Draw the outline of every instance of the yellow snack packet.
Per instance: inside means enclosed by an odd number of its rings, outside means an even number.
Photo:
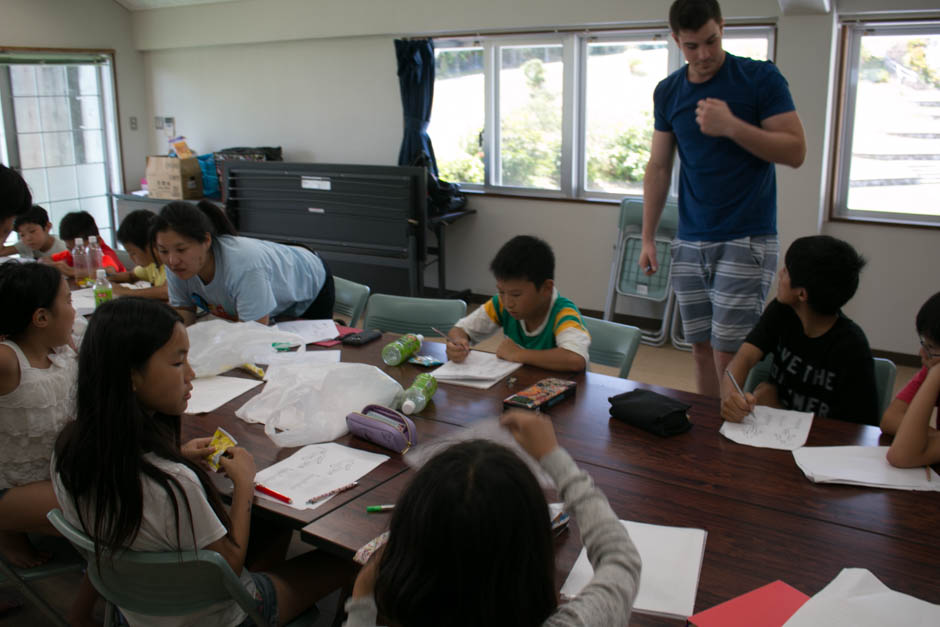
[[[259,379],[264,380],[265,376],[265,371],[257,365],[249,363],[246,363],[239,366],[238,367],[243,370],[246,371],[255,376]]]
[[[213,435],[210,444],[214,450],[211,454],[206,457],[207,463],[215,472],[219,472],[220,468],[219,460],[226,450],[236,445],[237,441],[226,431],[219,426]]]

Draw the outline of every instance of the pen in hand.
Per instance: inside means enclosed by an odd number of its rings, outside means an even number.
[[[431,329],[443,338],[448,342],[456,346],[459,346],[450,336],[444,333],[435,327],[432,326]]]
[[[725,373],[731,381],[738,394],[747,402],[747,398],[744,392],[732,374],[729,369],[725,369]],[[751,415],[753,413],[749,410],[747,415]]]

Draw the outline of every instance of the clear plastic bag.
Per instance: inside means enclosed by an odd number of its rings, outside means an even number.
[[[346,415],[370,404],[396,406],[404,391],[399,383],[374,366],[355,363],[338,363],[312,366],[301,364],[271,366],[268,371],[268,380],[263,391],[251,399],[235,412],[236,416],[248,422],[259,422],[265,424],[265,432],[278,447],[293,447],[334,440],[348,432]]]
[[[293,346],[300,346],[299,350],[304,350],[304,343],[301,337],[295,334],[280,331],[274,327],[269,327],[256,322],[234,322],[219,319],[198,323],[187,328],[190,344],[188,358],[197,378],[219,374],[246,363],[267,363],[264,356],[276,354],[274,343],[284,343]]]

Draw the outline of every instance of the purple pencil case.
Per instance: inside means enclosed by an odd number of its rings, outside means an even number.
[[[401,454],[407,452],[413,445],[417,444],[417,431],[414,423],[410,418],[399,412],[383,406],[371,404],[364,407],[362,411],[349,413],[346,418],[347,426],[352,434],[385,448]]]

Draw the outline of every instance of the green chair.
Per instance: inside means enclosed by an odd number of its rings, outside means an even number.
[[[879,417],[884,414],[892,398],[897,369],[895,364],[891,360],[883,358],[873,358],[874,364],[876,392],[879,405]],[[743,388],[747,392],[752,392],[759,383],[769,378],[771,364],[773,353],[768,353],[749,373]]]
[[[30,584],[40,580],[82,570],[85,565],[84,561],[68,543],[61,538],[45,536],[37,544],[37,549],[53,553],[53,558],[41,565],[31,568],[21,568],[13,566],[0,556],[0,587],[10,587],[16,590],[45,615],[52,624],[63,627],[67,627],[67,622]]]
[[[364,326],[365,329],[378,329],[384,332],[403,333],[419,333],[428,338],[437,335],[431,327],[435,327],[445,333],[461,318],[466,314],[466,304],[463,300],[449,299],[436,299],[398,296],[383,294],[375,294],[369,297]]]
[[[627,378],[641,340],[642,332],[639,328],[610,321],[582,316],[585,325],[591,336],[589,355],[591,362],[620,368],[619,378]]]
[[[334,311],[350,317],[349,326],[355,328],[369,298],[371,287],[341,278],[334,275],[335,297]]]
[[[255,600],[223,557],[214,551],[205,550],[177,552],[138,552],[129,550],[102,556],[100,563],[96,558],[93,540],[67,522],[58,508],[48,513],[49,522],[85,557],[88,565],[87,573],[93,585],[109,604],[106,614],[106,626],[113,623],[114,606],[149,616],[178,616],[196,612],[223,601],[234,600],[257,625],[266,624],[257,609]],[[299,627],[312,624],[319,612],[315,606],[288,624],[292,627]]]
[[[641,199],[623,198],[620,209],[618,242],[612,262],[603,319],[611,320],[615,312],[618,296],[628,297],[633,301],[657,304],[661,311],[661,323],[658,329],[642,330],[642,343],[660,347],[669,336],[675,298],[671,283],[671,241],[677,232],[678,222],[678,207],[676,202],[667,202],[659,222],[655,240],[657,259],[659,270],[649,277],[638,266],[642,245],[641,231],[643,206]],[[652,313],[648,315],[643,313],[641,317],[655,317],[660,314]]]

